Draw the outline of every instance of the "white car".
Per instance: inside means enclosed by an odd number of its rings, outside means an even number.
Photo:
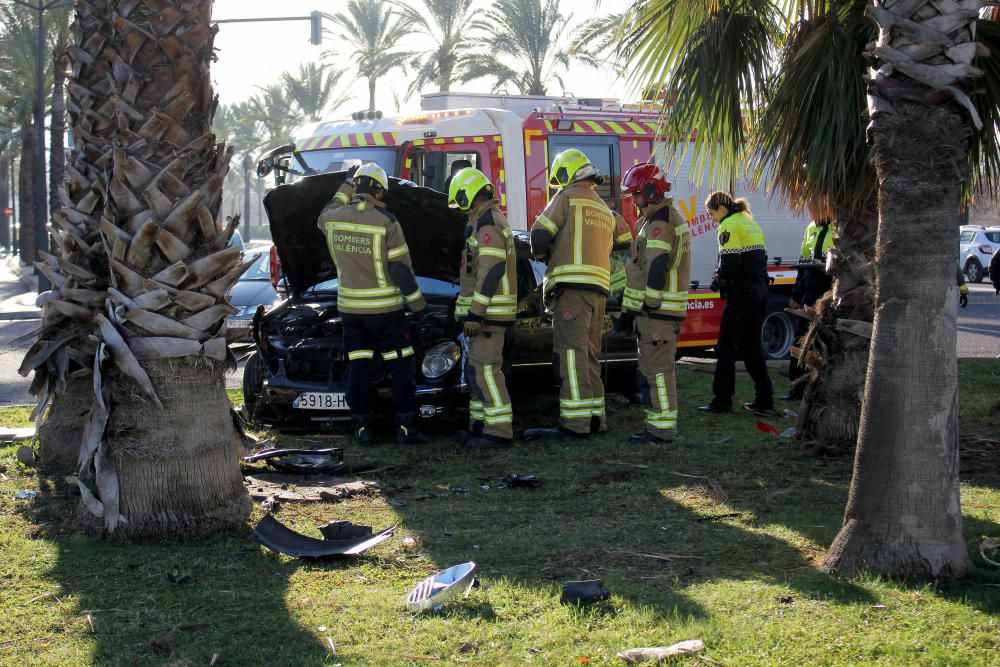
[[[961,227],[960,234],[959,263],[969,282],[980,283],[986,275],[993,256],[1000,252],[1000,226],[983,227],[983,226],[966,225]]]

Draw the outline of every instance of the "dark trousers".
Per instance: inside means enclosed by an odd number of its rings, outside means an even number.
[[[801,339],[808,331],[810,320],[800,317],[795,317],[795,325],[794,338],[796,345],[800,344]],[[800,360],[792,356],[789,363],[788,374],[789,381],[793,383],[805,374],[805,369],[798,364]],[[818,299],[823,293],[807,292],[803,294],[801,306],[813,306]],[[801,399],[804,392],[804,384],[800,384],[790,388],[790,394],[793,398]]]
[[[347,400],[351,413],[357,415],[368,415],[372,413],[374,388],[371,375],[375,354],[381,357],[390,376],[396,413],[409,413],[415,409],[415,360],[410,331],[402,310],[389,313],[365,315],[343,314],[342,321],[345,351],[348,357],[348,379]]]
[[[744,292],[730,296],[722,315],[718,342],[716,346],[717,362],[713,382],[714,403],[721,407],[731,407],[735,388],[735,361],[742,357],[747,371],[754,383],[757,403],[765,406],[773,404],[773,387],[767,371],[761,339],[761,331],[769,292],[765,285],[758,285]]]

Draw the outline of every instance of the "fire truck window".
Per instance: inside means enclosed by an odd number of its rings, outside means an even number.
[[[445,153],[446,161],[447,176],[444,183],[443,191],[448,192],[452,177],[463,168],[474,167],[481,170],[481,160],[479,154],[475,152],[462,153],[454,152]]]

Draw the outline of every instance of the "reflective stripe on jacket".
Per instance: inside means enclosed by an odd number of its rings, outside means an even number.
[[[686,318],[691,260],[690,246],[691,242],[689,227],[673,204],[672,198],[668,198],[658,204],[645,208],[630,253],[631,258],[627,268],[628,281],[623,300],[623,309],[641,312],[644,308],[651,316],[672,319],[682,319]]]
[[[326,238],[327,246],[337,268],[338,284],[338,310],[343,313],[364,314],[380,314],[402,309],[404,302],[409,303],[412,310],[423,310],[425,304],[414,275],[407,245],[399,222],[385,207],[383,203],[365,193],[354,197],[353,187],[345,183],[319,216],[318,225]]]
[[[469,222],[466,228],[466,244],[463,256],[460,280],[460,293],[456,307],[456,317],[500,323],[510,323],[515,319],[517,299],[516,261],[513,237],[506,219],[499,209],[499,200],[494,199],[475,208],[469,212]]]
[[[531,233],[531,253],[541,261],[548,261],[543,290],[547,292],[558,285],[569,286],[597,291],[607,296],[610,292],[611,273],[610,268],[610,254],[618,231],[614,215],[590,185],[578,183],[562,189],[535,220]]]

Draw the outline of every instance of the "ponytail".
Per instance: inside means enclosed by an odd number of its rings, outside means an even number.
[[[705,205],[707,209],[715,210],[723,206],[728,209],[729,214],[740,213],[752,214],[748,200],[744,198],[735,199],[728,193],[721,191],[713,191],[705,201]]]

